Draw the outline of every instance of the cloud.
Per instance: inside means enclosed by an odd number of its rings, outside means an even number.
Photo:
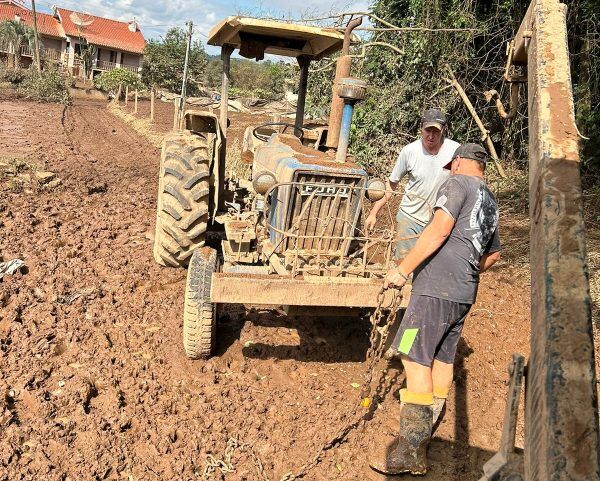
[[[189,0],[155,0],[151,2],[144,0],[54,0],[58,6],[121,21],[129,21],[136,17],[144,35],[148,39],[163,36],[170,27],[177,26],[184,28],[187,21],[193,21],[197,38],[206,43],[206,35],[215,23],[226,16],[240,14],[294,18],[352,11],[365,11],[368,7],[368,3],[361,0],[353,2],[334,0],[324,8],[324,0],[304,0],[300,3],[296,0],[265,0],[252,2],[245,0],[207,0],[190,2]],[[50,2],[44,2],[41,6],[44,10],[49,11]],[[217,53],[217,49],[206,47],[209,53]]]

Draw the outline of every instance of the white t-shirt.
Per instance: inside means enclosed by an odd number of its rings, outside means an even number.
[[[402,148],[397,161],[389,179],[392,182],[397,183],[401,181],[404,176],[408,174],[408,182],[400,206],[400,210],[421,225],[426,225],[429,221],[438,190],[441,185],[449,176],[449,171],[442,168],[451,161],[454,152],[460,144],[450,139],[445,139],[437,155],[430,154],[424,147],[420,138]]]

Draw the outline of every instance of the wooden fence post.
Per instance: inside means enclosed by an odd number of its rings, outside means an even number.
[[[125,92],[125,106],[129,105],[128,104],[129,87],[130,86],[126,85]]]
[[[137,115],[138,109],[138,89],[136,88],[134,96],[134,113],[136,113]]]
[[[150,95],[151,93],[150,108],[150,121],[152,122],[154,121],[155,111],[155,91],[153,87],[151,89]]]

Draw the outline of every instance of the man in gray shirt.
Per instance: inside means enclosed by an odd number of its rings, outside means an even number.
[[[421,121],[421,138],[404,147],[401,151],[387,183],[387,193],[381,200],[376,202],[365,222],[366,230],[372,230],[376,223],[378,212],[390,199],[404,177],[408,174],[408,182],[396,217],[397,241],[395,252],[395,258],[400,259],[404,258],[429,221],[439,186],[447,179],[448,173],[442,168],[450,162],[455,151],[459,144],[452,140],[445,138],[447,131],[447,118],[440,110],[430,109],[424,112]]]
[[[500,257],[500,243],[498,233],[498,210],[496,200],[484,181],[484,172],[488,157],[483,147],[475,144],[463,144],[456,150],[451,165],[452,176],[440,187],[434,207],[434,215],[414,246],[397,268],[388,271],[383,287],[402,287],[410,274],[414,272],[411,298],[394,343],[401,356],[406,375],[406,389],[401,390],[402,406],[399,437],[374,456],[370,463],[375,470],[388,474],[424,474],[427,469],[426,452],[433,426],[444,406],[453,378],[453,364],[464,321],[476,297],[480,274],[492,266]]]

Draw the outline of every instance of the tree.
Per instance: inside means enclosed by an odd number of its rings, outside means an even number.
[[[222,62],[220,59],[216,59],[212,58],[208,63],[205,70],[205,79],[207,87],[214,89],[220,89],[221,84],[222,80]]]
[[[142,80],[147,86],[164,88],[172,92],[179,92],[182,86],[184,65],[187,45],[187,33],[183,28],[174,27],[169,30],[163,39],[155,40],[150,40],[144,52],[144,59],[142,67]],[[190,51],[187,90],[188,95],[197,95],[207,63],[207,57],[201,42],[194,40]]]
[[[91,44],[84,38],[80,36],[79,39],[80,52],[79,56],[82,63],[85,78],[90,77],[92,70],[93,62],[97,55],[97,47]]]
[[[429,106],[445,110],[451,121],[451,136],[460,141],[479,141],[481,135],[462,102],[444,79],[447,75],[445,65],[450,65],[490,132],[502,161],[525,168],[528,155],[528,142],[526,88],[522,87],[518,113],[512,120],[501,121],[493,103],[487,103],[482,93],[494,88],[507,101],[509,88],[502,78],[504,69],[506,43],[514,37],[525,15],[530,0],[486,0],[479,2],[456,0],[372,0],[371,5],[374,15],[401,27],[423,27],[431,31],[374,32],[367,40],[387,42],[399,47],[403,54],[379,47],[367,49],[366,57],[353,60],[352,74],[368,80],[369,87],[365,101],[357,104],[351,143],[352,151],[364,165],[381,174],[388,175],[393,158],[401,147],[415,138],[418,133],[420,112]],[[568,36],[577,123],[582,134],[590,140],[582,139],[582,165],[587,183],[598,182],[600,169],[600,33],[600,2],[596,0],[563,0],[568,6]],[[328,68],[329,58],[311,66],[316,72],[309,77],[309,92],[307,113],[327,116],[335,67]],[[441,28],[465,29],[451,32],[432,31]],[[374,27],[385,27],[373,20]]]
[[[243,96],[256,96],[271,99],[282,99],[288,83],[293,83],[292,79],[298,76],[294,69],[294,64],[287,64],[282,61],[278,62],[266,61],[257,62],[245,59],[231,59],[231,87],[234,93]],[[208,64],[205,71],[205,84],[212,89],[219,89],[221,85],[222,67],[222,61],[218,59],[212,59]]]
[[[117,95],[121,86],[127,86],[135,89],[140,87],[141,82],[137,74],[129,70],[121,68],[117,68],[103,73],[94,79],[94,85],[97,89],[105,91],[114,96]]]
[[[13,54],[13,66],[18,68],[20,65],[20,50],[23,45],[26,45],[33,49],[35,35],[33,29],[32,29],[21,22],[16,20],[7,20],[0,23],[0,43],[7,45]]]

